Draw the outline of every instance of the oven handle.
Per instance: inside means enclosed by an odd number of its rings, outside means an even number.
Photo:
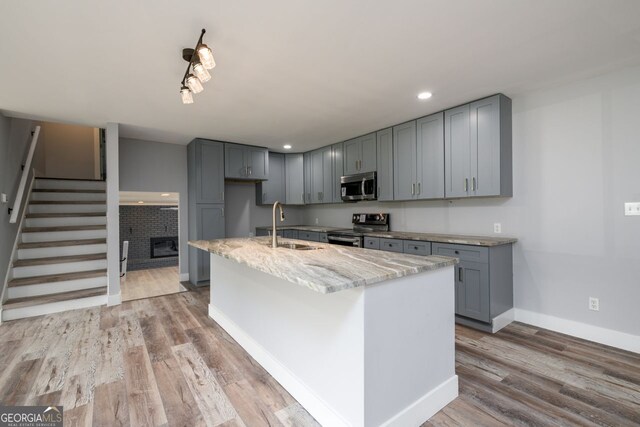
[[[357,243],[359,240],[359,238],[347,238],[332,236],[327,236],[328,240],[339,241],[344,242]]]
[[[362,179],[361,188],[361,195],[364,196],[365,196],[365,186],[366,178],[364,178]]]

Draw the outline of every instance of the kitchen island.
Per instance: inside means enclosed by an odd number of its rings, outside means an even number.
[[[324,426],[419,426],[458,395],[458,382],[455,373],[454,332],[454,266],[457,259],[440,256],[419,256],[284,239],[280,239],[281,248],[271,248],[271,238],[241,238],[188,242],[193,246],[211,253],[211,296],[209,315],[217,322]],[[296,249],[289,248],[290,244],[303,246]]]

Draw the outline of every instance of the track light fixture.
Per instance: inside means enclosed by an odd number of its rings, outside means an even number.
[[[214,68],[216,64],[211,50],[202,40],[206,30],[202,29],[201,34],[196,45],[195,49],[185,48],[182,52],[183,59],[189,63],[181,83],[180,93],[183,104],[189,104],[193,103],[193,95],[203,91],[203,84],[211,79],[211,75],[208,70]]]

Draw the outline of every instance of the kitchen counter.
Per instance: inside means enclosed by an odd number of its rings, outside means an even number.
[[[508,237],[478,236],[472,235],[441,234],[435,233],[401,232],[399,231],[390,231],[386,232],[367,232],[363,233],[365,237],[396,239],[422,241],[478,246],[491,247],[516,243],[518,238]],[[315,226],[311,226],[297,225],[295,226],[277,226],[277,230],[289,230],[312,231],[323,233],[338,230],[343,230],[346,228]],[[272,226],[256,227],[261,230],[271,230]]]
[[[315,250],[297,250],[280,247],[274,250],[271,246],[271,238],[267,237],[210,240],[212,241],[190,241],[189,245],[232,260],[263,272],[321,293],[331,293],[372,284],[436,269],[452,266],[457,262],[456,258],[437,256],[419,256],[400,253],[371,251],[366,249],[321,243],[279,238],[279,243],[293,242],[320,248]]]

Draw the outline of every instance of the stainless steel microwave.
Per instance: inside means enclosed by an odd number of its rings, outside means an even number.
[[[377,200],[377,172],[370,172],[359,174],[349,175],[341,177],[341,199],[344,201]]]

